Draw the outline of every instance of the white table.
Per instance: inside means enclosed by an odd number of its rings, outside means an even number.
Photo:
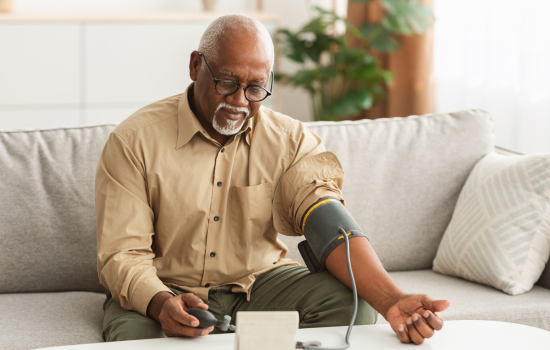
[[[503,350],[550,350],[550,332],[537,328],[516,324],[492,321],[446,321],[443,330],[436,333],[434,337],[425,341],[419,349],[464,350],[488,349]],[[50,350],[143,350],[147,349],[176,350],[194,349],[209,350],[233,350],[234,334],[223,334],[194,338],[168,338],[78,345],[46,348]],[[364,349],[370,350],[417,349],[413,345],[400,343],[388,324],[381,325],[355,326],[351,336],[351,350]],[[337,346],[343,344],[343,340],[347,327],[302,329],[298,330],[298,341],[317,340],[322,342],[324,346]],[[260,343],[258,349],[262,349]]]

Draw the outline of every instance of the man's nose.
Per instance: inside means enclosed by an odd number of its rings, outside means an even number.
[[[240,86],[237,91],[230,95],[226,96],[226,101],[231,104],[237,107],[248,107],[249,103],[249,102],[246,98],[244,92],[244,87]]]

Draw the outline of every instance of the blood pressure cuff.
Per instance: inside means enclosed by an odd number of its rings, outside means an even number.
[[[306,241],[302,241],[298,246],[300,252],[309,270],[313,273],[325,271],[325,262],[328,256],[336,247],[345,242],[343,235],[339,231],[340,227],[344,229],[349,238],[361,236],[366,237],[363,231],[346,208],[338,199],[330,197],[326,197],[317,201],[306,210],[302,219],[301,225]]]

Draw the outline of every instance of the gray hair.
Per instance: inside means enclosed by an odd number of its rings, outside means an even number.
[[[256,34],[260,39],[264,41],[271,57],[271,65],[270,69],[273,70],[274,58],[274,47],[272,39],[266,27],[260,22],[247,16],[235,14],[233,15],[227,15],[219,17],[210,24],[202,36],[199,44],[198,51],[202,53],[208,58],[215,60],[218,58],[218,41],[223,33],[228,29],[233,28],[238,28],[245,32]]]

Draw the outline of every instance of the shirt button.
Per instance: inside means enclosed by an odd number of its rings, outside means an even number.
[[[219,221],[219,217],[217,216],[215,216],[214,219],[214,221]]]
[[[217,182],[217,186],[220,187],[222,186],[222,182]]]
[[[205,286],[206,288],[210,287],[210,283],[206,283]]]
[[[215,252],[211,252],[210,255],[211,257],[215,257],[216,253]]]
[[[225,148],[222,148],[221,151],[223,154],[225,152]]]

